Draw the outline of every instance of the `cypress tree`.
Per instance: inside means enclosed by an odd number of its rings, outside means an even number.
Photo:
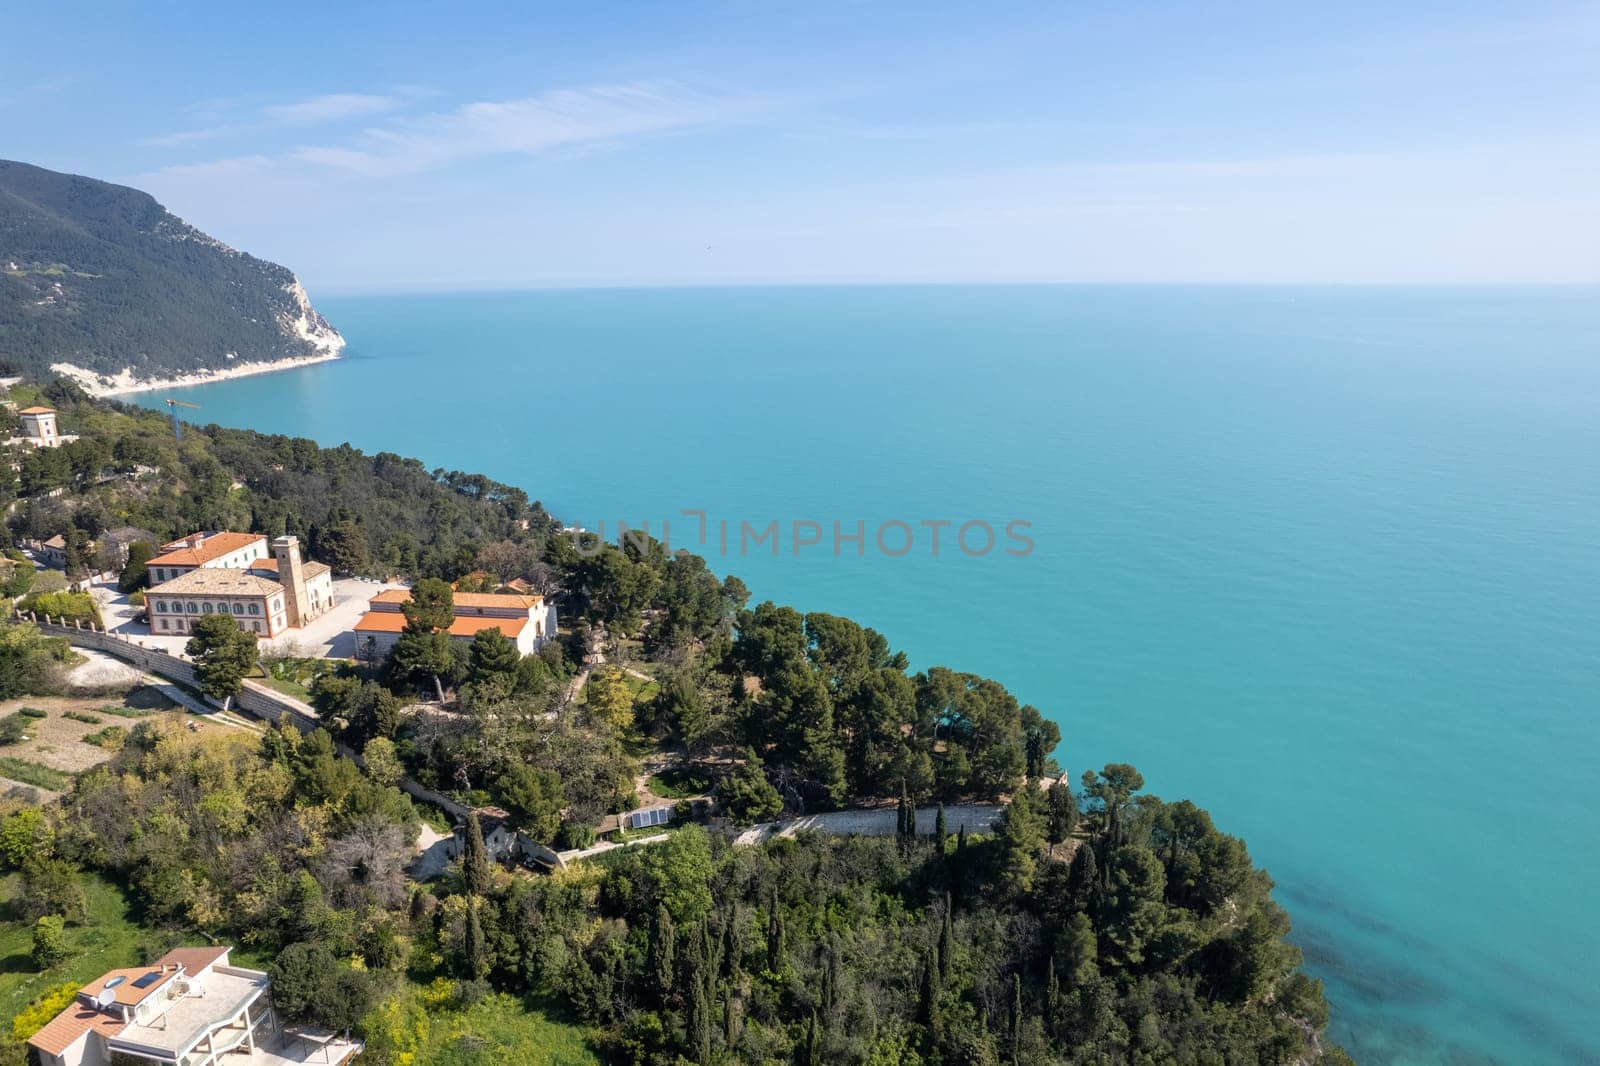
[[[950,896],[947,892],[937,952],[941,985],[949,984],[953,952],[953,935],[952,902]]]
[[[695,1062],[709,1061],[712,1033],[711,975],[706,964],[705,954],[707,938],[703,931],[693,932],[688,936],[683,961],[682,984],[686,991],[687,999],[685,1010],[685,1040]]]
[[[652,947],[652,967],[660,996],[664,999],[672,994],[676,973],[676,930],[665,903],[658,905]]]
[[[934,833],[936,853],[942,858],[945,854],[946,850],[947,831],[945,806],[942,800],[938,803]]]
[[[492,883],[492,873],[479,819],[476,811],[469,811],[467,818],[465,849],[462,861],[462,873],[468,894],[483,895],[487,893]]]
[[[468,895],[467,900],[467,918],[464,942],[464,952],[467,969],[471,978],[479,981],[488,973],[487,945],[480,922],[477,897]]]
[[[807,1066],[825,1066],[821,1035],[817,1014],[814,1010],[811,1014],[805,1045],[805,1052],[804,1056]]]
[[[1011,1057],[1013,1066],[1020,1066],[1020,1055],[1023,1013],[1020,973],[1013,974],[1013,992],[1010,1019],[1010,1031]]]
[[[942,1030],[942,1017],[939,1004],[939,961],[937,957],[937,948],[931,948],[923,967],[919,993],[917,1021],[927,1032],[929,1049],[935,1047]]]
[[[712,1038],[712,1025],[709,983],[707,976],[702,972],[692,985],[686,1020],[686,1035],[697,1062],[704,1063],[709,1061]]]
[[[767,934],[767,955],[768,969],[775,973],[781,970],[785,953],[785,934],[783,920],[775,893],[772,901]]]
[[[1054,954],[1048,958],[1045,999],[1046,1009],[1046,1026],[1051,1035],[1056,1035],[1059,1029],[1057,1020],[1061,1007],[1061,994],[1056,970]]]
[[[1068,873],[1068,888],[1075,902],[1080,906],[1088,906],[1099,897],[1100,881],[1094,849],[1085,842],[1076,849]]]

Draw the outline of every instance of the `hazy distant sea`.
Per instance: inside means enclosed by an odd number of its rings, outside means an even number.
[[[747,579],[756,596],[849,615],[882,630],[920,666],[940,663],[993,675],[1062,723],[1061,761],[1075,772],[1115,759],[1137,763],[1155,794],[1200,801],[1274,873],[1313,972],[1327,980],[1338,1038],[1363,1062],[1600,1062],[1600,924],[1594,919],[1600,854],[1600,289],[1497,289],[948,287],[562,291],[318,299],[318,306],[351,342],[347,361],[187,390],[200,419],[397,452],[521,485],[569,523],[649,525]],[[760,533],[777,519],[782,542],[739,554],[740,522]],[[1031,554],[1006,555],[1009,521],[1030,522]],[[822,543],[794,549],[794,522],[817,523]],[[866,526],[865,554],[833,534]],[[719,553],[719,521],[730,522],[729,555]],[[706,545],[687,511],[707,512]]]

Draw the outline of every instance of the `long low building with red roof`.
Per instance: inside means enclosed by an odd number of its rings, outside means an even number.
[[[453,640],[469,642],[481,631],[495,627],[525,655],[535,653],[556,635],[557,621],[556,607],[537,594],[522,595],[455,592],[454,597],[454,618],[448,633]],[[401,606],[410,600],[410,590],[390,589],[379,593],[370,601],[368,610],[355,627],[357,657],[371,661],[382,658],[392,649],[406,622]]]

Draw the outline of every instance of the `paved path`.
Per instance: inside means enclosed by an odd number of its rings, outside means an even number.
[[[661,842],[670,838],[671,834],[662,833],[655,835],[622,841],[604,841],[585,849],[564,851],[557,853],[564,864],[570,864],[572,861],[592,857],[625,847],[647,845]]]
[[[897,812],[893,807],[823,813],[757,824],[740,832],[733,841],[736,846],[760,844],[775,837],[791,837],[803,831],[837,834],[853,834],[869,836],[893,836],[896,829]],[[948,834],[955,834],[964,826],[969,833],[990,833],[1003,806],[997,804],[971,804],[946,807],[946,825]],[[932,834],[937,816],[937,807],[917,810],[917,830],[923,834]]]

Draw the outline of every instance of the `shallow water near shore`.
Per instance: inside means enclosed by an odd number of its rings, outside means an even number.
[[[939,663],[992,675],[1062,724],[1060,761],[1075,773],[1114,760],[1138,764],[1154,794],[1196,799],[1275,876],[1312,972],[1327,981],[1336,1038],[1365,1063],[1600,1062],[1600,928],[1593,919],[1600,734],[1600,289],[1512,289],[929,287],[562,291],[316,299],[350,343],[344,361],[178,391],[208,421],[404,454],[519,485],[570,524],[662,528],[767,599],[848,615],[881,630],[920,667]],[[961,524],[982,520],[999,534],[994,550],[968,555],[953,538]],[[1004,527],[1026,521],[1031,553],[1007,555]],[[739,548],[740,522],[760,532],[777,520],[780,540]],[[795,522],[816,522],[822,543],[793,550]],[[864,522],[867,542],[833,544],[833,522],[847,535]],[[949,521],[936,556],[927,522]],[[685,510],[708,513],[706,544]],[[730,521],[729,554],[720,553],[719,520]],[[164,392],[130,398],[157,407]]]

